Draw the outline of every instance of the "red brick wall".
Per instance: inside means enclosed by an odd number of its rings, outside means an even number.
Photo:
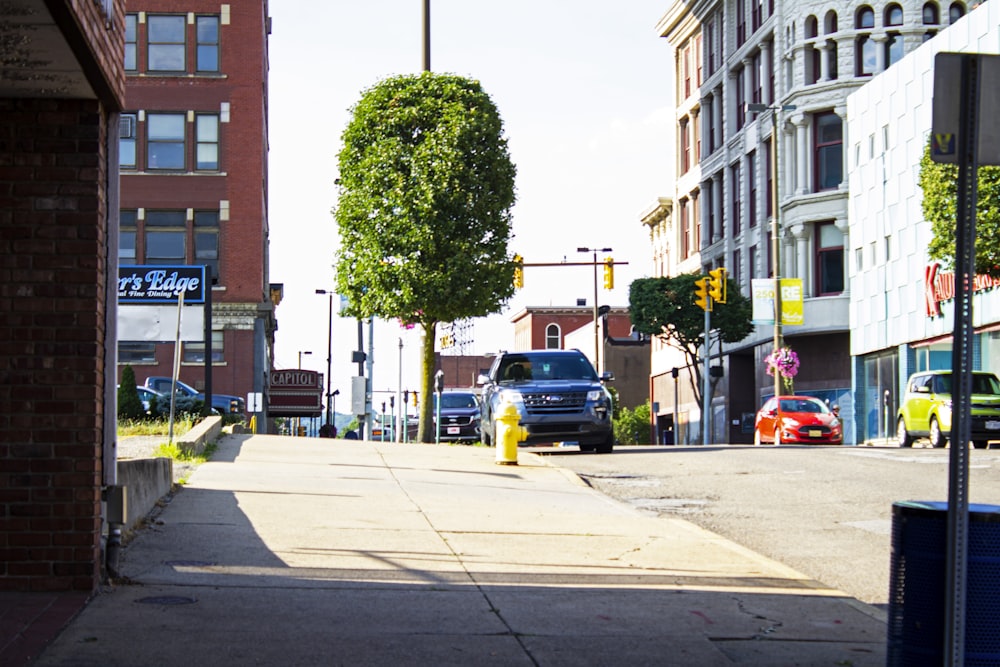
[[[106,208],[106,110],[98,101],[0,99],[0,472],[0,590],[94,590],[100,577],[101,498],[104,403]]]

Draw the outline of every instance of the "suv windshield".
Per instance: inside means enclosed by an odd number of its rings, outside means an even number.
[[[500,381],[551,380],[574,380],[599,381],[590,363],[583,355],[573,356],[562,354],[547,354],[543,352],[527,354],[507,354],[497,376]]]

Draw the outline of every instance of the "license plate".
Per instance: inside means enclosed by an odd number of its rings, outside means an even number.
[[[996,420],[990,420],[985,422],[985,428],[989,430],[1000,430],[1000,421]]]
[[[822,437],[823,434],[821,430],[809,430],[808,435],[812,438],[817,438]]]
[[[460,427],[454,426],[451,426],[447,427],[447,433],[450,435],[455,435],[460,434]]]

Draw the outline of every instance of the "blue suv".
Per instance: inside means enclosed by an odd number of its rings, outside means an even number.
[[[605,372],[600,379],[589,361],[579,350],[533,350],[519,352],[502,352],[497,355],[488,373],[479,376],[479,383],[483,385],[481,401],[481,422],[482,442],[487,445],[494,444],[496,431],[495,416],[504,401],[512,402],[519,412],[521,425],[527,429],[528,435],[525,445],[562,442],[579,444],[581,451],[613,452],[612,397],[603,383],[613,380],[613,374]]]

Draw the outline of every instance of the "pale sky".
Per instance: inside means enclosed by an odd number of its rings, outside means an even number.
[[[628,283],[653,274],[648,230],[640,223],[640,212],[671,191],[672,59],[668,43],[657,35],[654,26],[670,5],[667,0],[577,0],[431,0],[431,69],[478,79],[499,109],[517,174],[511,250],[530,262],[590,261],[593,255],[577,253],[577,247],[611,247],[613,259],[630,263],[615,269],[615,290],[608,292],[599,285],[599,305],[628,306]],[[333,257],[339,239],[334,221],[336,158],[350,109],[368,87],[391,75],[422,71],[422,0],[317,1],[313,0],[269,0],[273,22],[270,40],[270,280],[284,285],[284,299],[277,309],[276,368],[297,368],[299,352],[312,351],[302,357],[302,367],[326,373],[328,300],[314,291],[334,288]],[[525,285],[499,315],[475,321],[473,355],[513,347],[512,315],[528,306],[574,306],[580,297],[593,304],[593,270],[589,267],[526,268]],[[392,390],[417,387],[419,341],[415,333],[401,330],[395,322],[378,322],[374,330],[374,390]],[[341,390],[338,412],[347,411],[350,377],[358,371],[349,356],[357,346],[357,321],[339,318],[334,305],[333,387]],[[401,370],[399,339],[404,340]]]

